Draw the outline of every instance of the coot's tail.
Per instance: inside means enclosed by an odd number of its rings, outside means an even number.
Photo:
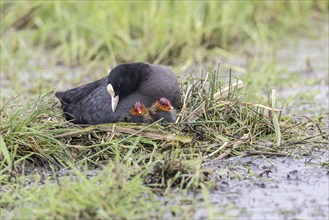
[[[68,103],[64,101],[63,96],[64,98],[65,92],[56,92],[55,95],[60,101],[62,105],[67,105]]]

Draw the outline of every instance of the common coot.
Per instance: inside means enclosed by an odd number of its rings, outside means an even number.
[[[180,93],[177,78],[173,72],[167,67],[160,65],[140,63],[128,63],[119,65],[112,70],[109,75],[96,81],[74,88],[68,90],[64,92],[57,92],[55,95],[61,102],[65,118],[77,124],[97,124],[114,122],[119,121],[129,115],[129,111],[135,102],[141,102],[147,107],[151,107],[155,100],[165,97],[171,101],[173,107],[178,108],[180,103]]]

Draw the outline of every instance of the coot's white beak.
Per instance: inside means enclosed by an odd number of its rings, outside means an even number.
[[[111,101],[112,111],[115,112],[117,105],[119,101],[119,96],[115,96],[115,93],[112,85],[110,84],[107,85],[107,90],[111,97]]]

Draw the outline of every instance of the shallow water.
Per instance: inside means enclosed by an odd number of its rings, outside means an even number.
[[[320,161],[327,161],[329,156],[328,149],[324,150],[320,150],[310,157],[305,157],[301,159],[294,159],[289,157],[283,158],[264,159],[260,157],[235,158],[231,160],[223,160],[219,166],[214,169],[223,174],[215,176],[218,180],[219,190],[212,192],[211,201],[218,206],[219,211],[223,206],[234,205],[238,207],[239,217],[255,219],[267,219],[318,218],[328,219],[329,209],[329,170],[319,165]],[[225,172],[226,169],[240,174],[240,178],[230,176],[229,172]]]
[[[320,162],[329,162],[329,145],[317,151],[312,152],[313,156],[300,156],[300,159],[289,157],[276,157],[269,159],[265,159],[260,156],[252,157],[225,159],[221,161],[217,161],[217,165],[211,167],[219,173],[216,177],[219,188],[211,193],[212,209],[219,214],[235,218],[260,219],[329,219],[329,168],[320,166]],[[322,130],[329,134],[329,87],[328,62],[329,58],[328,51],[329,45],[328,38],[321,39],[300,39],[291,44],[284,45],[276,54],[277,65],[287,69],[287,80],[290,74],[297,74],[301,82],[298,86],[283,87],[277,88],[279,106],[288,101],[284,106],[283,115],[289,114],[293,115],[314,116],[322,114],[326,127]],[[209,210],[200,207],[195,217],[201,219],[207,217]],[[228,170],[237,175],[230,176]],[[304,99],[302,95],[306,95],[309,97]],[[244,62],[235,61],[240,64]]]
[[[290,106],[284,109],[283,113],[288,114],[301,114],[309,116],[314,116],[320,113],[325,114],[326,119],[328,122],[329,102],[329,66],[328,68],[329,53],[328,49],[329,43],[329,38],[323,38],[321,39],[301,39],[295,42],[294,47],[287,47],[279,50],[276,56],[279,63],[287,68],[289,74],[296,74],[305,82],[291,88],[282,88],[278,91],[278,95],[286,99],[290,97],[298,97],[291,100]],[[311,94],[312,97],[303,99],[300,97],[304,94]],[[307,84],[307,80],[312,82]]]

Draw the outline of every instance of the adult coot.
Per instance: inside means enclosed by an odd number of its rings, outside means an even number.
[[[162,119],[163,119],[162,122],[175,122],[177,117],[176,116],[176,111],[171,104],[169,100],[163,97],[162,97],[153,104],[150,109],[150,112],[154,122],[155,121]]]
[[[146,107],[150,107],[154,101],[164,96],[168,98],[174,107],[178,108],[180,101],[180,92],[177,79],[174,73],[167,67],[153,64],[137,63],[128,63],[119,65],[112,70],[109,75],[101,79],[63,92],[57,92],[55,95],[61,102],[64,115],[66,119],[78,124],[95,124],[115,122],[127,117],[132,106],[137,102],[142,102]]]

